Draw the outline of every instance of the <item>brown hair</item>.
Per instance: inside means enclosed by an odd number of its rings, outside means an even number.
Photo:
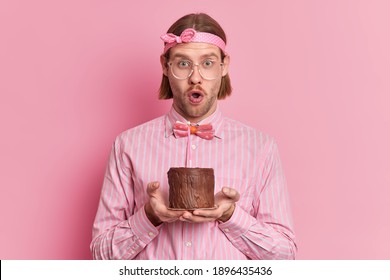
[[[172,33],[178,36],[187,28],[192,28],[199,32],[205,32],[213,34],[218,36],[226,43],[227,42],[225,33],[221,26],[212,18],[208,15],[203,13],[198,13],[196,14],[190,14],[186,15],[179,19],[168,29],[167,33]],[[231,95],[232,89],[229,74],[222,77],[221,86],[218,95],[218,99],[223,99]],[[159,91],[159,99],[171,99],[173,96],[169,82],[168,77],[163,75]],[[168,61],[170,52],[169,49],[165,54],[166,61]],[[221,51],[222,62],[226,54]]]

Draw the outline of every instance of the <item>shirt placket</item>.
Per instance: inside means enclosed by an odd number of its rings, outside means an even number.
[[[190,135],[187,140],[188,141],[190,141],[187,151],[187,167],[193,168],[194,167],[200,167],[198,166],[199,158],[198,152],[199,148],[199,143],[200,139],[198,136],[194,135]]]

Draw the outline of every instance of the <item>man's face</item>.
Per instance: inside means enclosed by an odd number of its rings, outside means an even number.
[[[217,98],[221,83],[222,77],[226,75],[228,71],[229,56],[225,57],[224,61],[221,61],[221,52],[218,47],[207,43],[186,43],[179,44],[170,49],[170,59],[166,62],[189,61],[195,64],[201,64],[206,60],[215,61],[218,65],[222,62],[224,63],[217,75],[216,79],[210,80],[206,80],[200,75],[198,66],[194,66],[192,75],[186,79],[180,80],[174,77],[171,70],[166,65],[164,56],[160,57],[163,68],[164,75],[168,77],[173,96],[173,106],[177,112],[190,122],[196,123],[209,116],[216,111],[217,103]]]

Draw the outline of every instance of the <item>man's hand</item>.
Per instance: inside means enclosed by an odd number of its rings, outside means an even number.
[[[210,210],[195,210],[191,213],[187,211],[180,218],[182,221],[199,223],[200,222],[209,222],[213,221],[218,220],[222,222],[226,222],[232,216],[235,209],[235,203],[240,200],[240,195],[235,189],[227,187],[223,187],[222,190],[215,195],[215,202],[218,208]]]
[[[164,222],[171,222],[175,221],[181,217],[185,211],[177,211],[169,210],[166,205],[162,192],[159,189],[159,182],[152,182],[147,185],[147,193],[149,196],[149,202],[146,203],[144,207],[146,215],[153,225],[157,226]]]

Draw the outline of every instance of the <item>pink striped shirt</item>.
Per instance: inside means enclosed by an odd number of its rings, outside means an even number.
[[[200,123],[212,123],[216,137],[211,140],[206,140],[191,134],[191,153],[192,167],[202,167],[213,168],[215,173],[215,191],[218,192],[223,186],[234,187],[241,195],[231,218],[226,222],[191,223],[179,221],[164,223],[156,227],[147,219],[143,206],[148,200],[146,189],[148,182],[159,181],[161,190],[168,194],[167,170],[171,167],[181,167],[186,165],[188,137],[176,138],[171,131],[176,120],[187,122],[172,108],[166,115],[121,133],[114,142],[105,174],[100,201],[93,227],[93,239],[91,245],[91,250],[94,259],[289,259],[295,258],[296,248],[286,185],[276,144],[270,137],[238,122],[222,116],[220,109]]]

